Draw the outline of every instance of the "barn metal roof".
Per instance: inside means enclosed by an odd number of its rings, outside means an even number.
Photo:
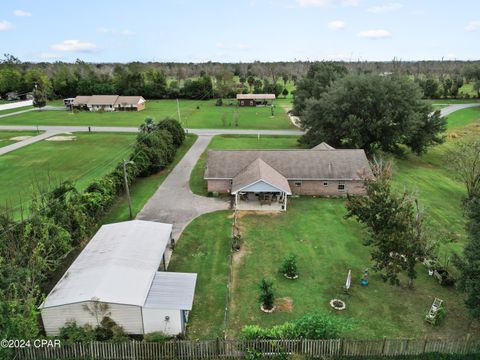
[[[112,303],[143,306],[153,279],[159,267],[165,250],[170,240],[172,225],[161,223],[137,220],[103,225],[72,264],[47,297],[40,308],[45,308],[93,300]]]
[[[191,310],[193,302],[196,282],[197,274],[193,273],[159,272],[157,272],[154,278],[143,308],[153,308],[173,310]]]

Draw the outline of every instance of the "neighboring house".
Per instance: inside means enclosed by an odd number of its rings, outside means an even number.
[[[20,100],[20,97],[16,91],[10,91],[12,92],[7,92],[5,96],[6,100],[11,101]]]
[[[66,108],[71,109],[74,105],[75,98],[66,98],[63,100],[65,107],[68,107]]]
[[[164,253],[171,240],[172,225],[154,222],[135,220],[102,226],[58,282],[40,306],[42,319],[47,336],[55,336],[59,334],[59,329],[71,320],[82,326],[88,324],[95,326],[106,316],[110,317],[129,334],[143,334],[160,331],[168,335],[176,335],[184,332],[189,313],[192,307],[197,274],[165,272],[165,262]]]
[[[73,99],[73,107],[84,110],[93,111],[97,111],[101,110],[110,112],[113,111],[140,111],[145,109],[146,100],[141,96],[129,96],[107,95],[94,95],[90,96],[78,96]],[[64,102],[69,100],[71,99],[64,99]]]
[[[259,210],[264,209],[287,210],[287,196],[291,194],[329,196],[339,196],[349,194],[364,195],[365,191],[363,184],[365,178],[371,178],[373,175],[364,151],[360,149],[334,149],[325,142],[309,150],[212,150],[208,152],[207,163],[204,178],[207,182],[208,192],[229,193],[235,196],[235,203],[238,209]]]
[[[236,97],[239,106],[267,106],[272,105],[273,101],[276,99],[275,94],[237,94]]]

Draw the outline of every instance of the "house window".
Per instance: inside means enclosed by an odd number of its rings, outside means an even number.
[[[294,185],[297,187],[303,186],[302,185],[302,181],[300,180],[296,180],[298,181],[294,181]]]
[[[346,186],[344,181],[339,181],[338,186],[338,191],[343,192],[346,190]]]
[[[326,181],[324,181],[323,184],[324,187],[327,187],[328,186],[328,182]]]

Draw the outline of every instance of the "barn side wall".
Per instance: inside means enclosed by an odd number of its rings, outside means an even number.
[[[143,308],[142,310],[143,316],[145,334],[146,333],[156,332],[159,331],[165,334],[174,336],[179,334],[183,332],[182,325],[181,310],[167,310],[148,308]],[[166,318],[168,315],[168,321]]]
[[[89,313],[85,308],[87,305],[89,309],[94,309],[92,302],[83,302],[81,303],[69,304],[60,306],[42,309],[41,314],[43,323],[47,336],[55,336],[59,334],[59,329],[65,325],[68,321],[75,321],[80,326],[88,324],[94,326],[98,324],[95,316]],[[108,308],[105,313],[99,314],[99,322],[106,315],[110,317],[119,325],[123,327],[126,333],[133,334],[143,334],[142,314],[140,306],[112,304],[108,303]]]

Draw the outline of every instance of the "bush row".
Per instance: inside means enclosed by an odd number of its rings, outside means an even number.
[[[66,259],[71,252],[79,248],[83,241],[89,238],[97,228],[100,220],[124,189],[122,163],[119,163],[112,172],[93,182],[83,192],[79,192],[73,183],[65,182],[47,193],[35,197],[30,205],[30,218],[15,221],[7,211],[0,213],[0,333],[3,338],[32,339],[41,334],[41,330],[37,308],[45,296],[46,284],[64,267]],[[128,182],[133,182],[136,178],[151,175],[165,168],[174,158],[177,148],[183,143],[185,135],[181,125],[175,120],[168,118],[157,123],[149,119],[141,126],[129,159],[134,163],[127,166]]]

